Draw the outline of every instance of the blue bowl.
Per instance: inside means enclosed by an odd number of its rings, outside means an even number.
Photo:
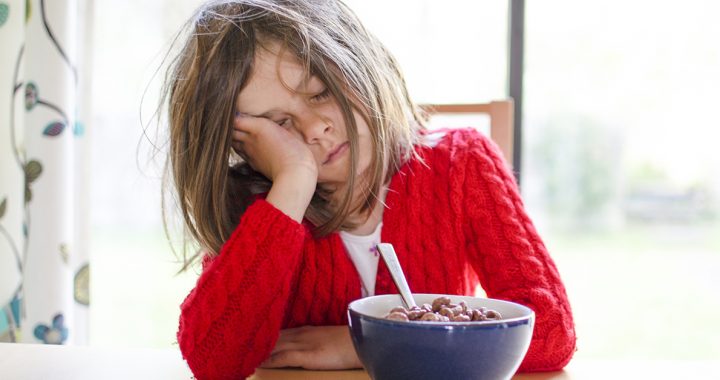
[[[429,322],[388,320],[383,318],[393,307],[403,305],[399,295],[384,295],[368,297],[354,301],[348,307],[349,325],[355,349],[368,374],[375,380],[470,379],[510,379],[517,370],[528,349],[532,335],[535,317],[533,310],[521,305],[506,301],[478,297],[432,294],[413,294],[418,305],[431,302],[438,297],[448,296],[454,304],[464,300],[470,308],[484,307],[500,312],[503,319],[495,321],[469,322]]]

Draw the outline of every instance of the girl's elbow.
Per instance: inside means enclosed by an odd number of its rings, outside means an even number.
[[[196,350],[189,355],[183,352],[183,357],[196,380],[216,380],[233,379],[231,380],[245,379],[254,373],[254,367],[251,368],[241,360],[231,360],[218,354],[218,352],[199,352]]]
[[[555,371],[563,369],[570,361],[576,351],[576,339],[574,327],[567,329],[560,326],[556,326],[543,342],[539,342],[533,341],[524,360],[519,369],[519,372],[532,372]]]

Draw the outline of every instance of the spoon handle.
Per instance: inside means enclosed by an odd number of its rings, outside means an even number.
[[[377,248],[381,255],[389,270],[393,280],[398,289],[403,300],[407,308],[417,307],[415,302],[395,252],[392,244],[386,243],[379,243]]]

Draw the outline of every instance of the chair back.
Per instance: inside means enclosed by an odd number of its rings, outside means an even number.
[[[451,115],[464,114],[487,114],[490,119],[490,137],[500,148],[508,164],[512,167],[513,159],[513,135],[514,137],[513,123],[514,105],[512,99],[500,100],[487,103],[457,104],[423,104],[419,106],[431,116],[437,114],[447,114]]]

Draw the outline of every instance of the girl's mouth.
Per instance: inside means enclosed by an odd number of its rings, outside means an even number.
[[[345,153],[349,148],[349,142],[346,142],[333,149],[323,163],[323,165],[326,165],[331,163],[335,161]]]

